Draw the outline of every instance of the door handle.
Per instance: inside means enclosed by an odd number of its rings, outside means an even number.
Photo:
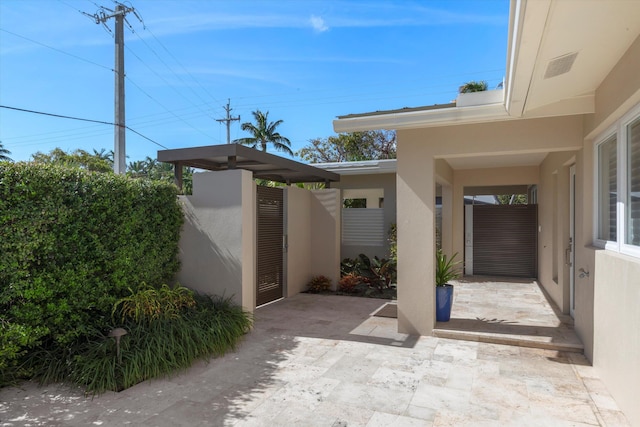
[[[571,257],[571,244],[566,248],[565,253],[565,264],[569,266],[570,267],[572,266]]]

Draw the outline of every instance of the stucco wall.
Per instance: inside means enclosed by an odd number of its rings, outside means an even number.
[[[604,250],[590,250],[594,258],[593,278],[594,282],[595,298],[594,312],[595,338],[593,357],[593,363],[620,407],[624,411],[632,425],[640,425],[640,410],[638,406],[638,393],[640,382],[640,260]]]
[[[538,258],[539,262],[538,271],[538,280],[556,304],[565,314],[569,314],[569,275],[570,269],[566,262],[565,255],[565,250],[569,245],[570,212],[569,171],[570,166],[576,162],[576,151],[550,153],[540,166],[540,183],[538,187]],[[577,197],[575,202],[579,205],[581,198]]]
[[[601,84],[596,91],[596,104],[595,113],[586,117],[585,135],[596,136],[595,133],[602,131],[619,117],[640,101],[640,74],[638,70],[640,62],[640,36],[634,42],[618,63]]]
[[[594,229],[594,141],[608,128],[623,115],[640,102],[640,37],[633,44],[596,91],[596,113],[586,117],[584,149],[581,154],[584,159],[584,175],[580,184],[584,186],[583,200],[580,211],[583,218],[581,229],[583,239],[577,253],[578,257],[577,264],[591,272],[591,277],[582,279],[580,285],[591,292],[592,318],[576,319],[576,324],[586,324],[590,319],[592,329],[593,351],[589,356],[615,399],[628,418],[632,425],[640,425],[640,407],[637,403],[637,393],[640,382],[640,309],[640,259],[624,256],[611,251],[597,250],[592,247]]]
[[[286,296],[290,297],[305,290],[307,284],[312,277],[311,268],[312,263],[311,252],[311,231],[312,227],[311,218],[311,199],[314,197],[310,191],[296,187],[286,187],[287,218],[286,231],[287,235],[288,245],[286,256],[287,262],[287,285]]]
[[[179,246],[181,266],[177,279],[180,283],[200,293],[233,296],[234,302],[240,304],[247,310],[253,311],[255,306],[255,186],[250,172],[242,170],[196,173],[193,177],[193,196],[180,196],[184,208],[185,219]]]
[[[396,223],[396,176],[394,172],[390,174],[352,175],[342,175],[340,181],[331,185],[335,188],[346,189],[383,189],[384,195],[384,214],[385,234],[386,236],[392,223]],[[354,258],[363,253],[371,257],[376,256],[386,258],[389,256],[389,244],[385,238],[384,246],[378,246],[346,245],[341,243],[341,248],[342,258],[348,257]]]
[[[341,206],[340,190],[336,189],[327,189],[323,190],[313,190],[311,196],[311,235],[310,239],[311,251],[311,272],[312,276],[323,275],[330,277],[334,290],[340,279],[340,240]]]

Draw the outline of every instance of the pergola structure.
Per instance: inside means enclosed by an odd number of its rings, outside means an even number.
[[[173,163],[175,172],[175,181],[178,188],[182,189],[182,165],[200,169],[215,171],[238,169],[243,169],[251,171],[255,179],[263,179],[289,184],[302,182],[306,183],[323,182],[328,189],[331,183],[341,180],[338,174],[241,145],[237,144],[225,144],[158,151],[158,161]]]

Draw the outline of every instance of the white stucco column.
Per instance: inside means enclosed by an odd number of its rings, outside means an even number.
[[[435,322],[435,273],[434,269],[435,251],[435,185],[436,185],[433,156],[422,141],[407,139],[403,140],[403,133],[398,131],[397,196],[398,253],[398,328],[400,333],[431,335]]]

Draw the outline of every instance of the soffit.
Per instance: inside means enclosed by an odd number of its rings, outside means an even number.
[[[512,2],[511,34],[507,82],[507,109],[512,116],[530,117],[589,113],[594,111],[594,92],[640,33],[640,1],[616,0],[598,0],[590,1],[568,0],[559,1],[541,0]],[[551,61],[572,54],[577,54],[568,72],[551,77],[544,77]]]
[[[340,176],[332,172],[318,168],[237,144],[227,144],[223,145],[216,145],[158,151],[158,160],[164,162],[201,169],[216,171],[235,169],[243,169],[251,171],[255,179],[265,179],[282,183],[315,182],[335,182],[340,180]]]
[[[536,166],[540,165],[548,153],[544,152],[531,152],[533,153],[511,154],[499,155],[499,154],[464,156],[448,158],[444,158],[454,170],[483,169],[505,167],[517,167]]]

